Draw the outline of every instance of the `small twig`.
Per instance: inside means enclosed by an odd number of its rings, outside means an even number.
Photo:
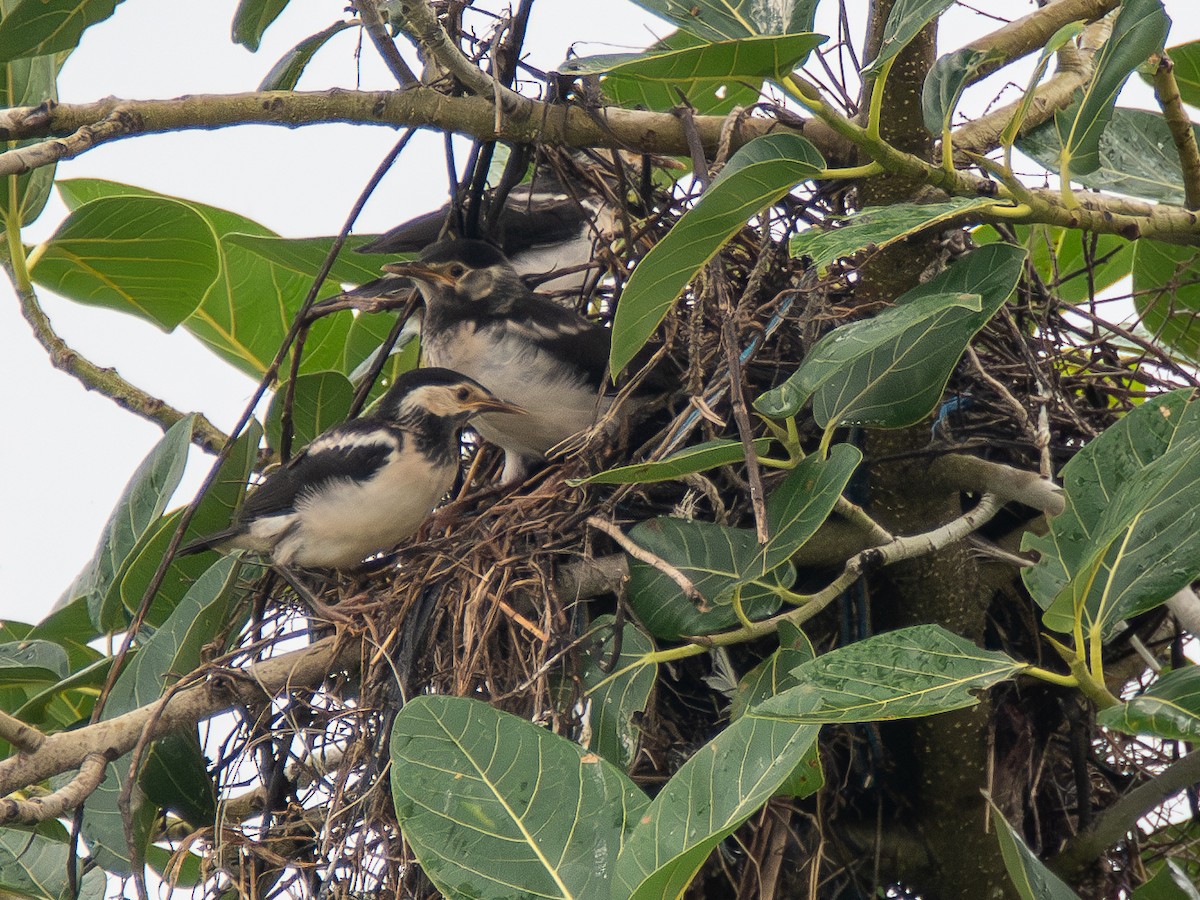
[[[382,15],[375,0],[354,0],[354,5],[358,10],[360,18],[367,33],[386,65],[403,89],[418,84],[419,80],[401,56],[391,36],[387,33]]]
[[[400,5],[400,13],[404,23],[404,29],[427,57],[432,58],[471,92],[481,97],[495,98],[496,111],[528,101],[502,85],[472,62],[451,39],[439,22],[433,8],[424,0],[404,0]]]
[[[615,525],[596,516],[591,516],[586,519],[587,524],[607,535],[630,556],[656,569],[674,581],[691,601],[698,604],[705,604],[706,600],[687,576],[676,567],[635,543]]]
[[[19,751],[25,753],[35,752],[44,742],[47,736],[38,729],[19,720],[0,709],[0,738],[10,743]]]
[[[419,299],[419,294],[414,290],[409,294],[407,303],[390,330],[383,343],[376,351],[376,355],[361,382],[358,386],[347,415],[348,420],[357,417],[364,407],[369,394],[386,364],[394,347],[407,326]]]
[[[1164,52],[1154,73],[1154,90],[1181,161],[1186,207],[1191,210],[1200,209],[1200,153],[1192,124],[1183,103],[1175,76],[1173,63]]]
[[[34,824],[60,818],[68,811],[78,808],[99,786],[103,780],[108,760],[104,753],[93,752],[85,758],[75,777],[64,786],[46,796],[25,800],[18,800],[10,797],[0,800],[0,823]]]

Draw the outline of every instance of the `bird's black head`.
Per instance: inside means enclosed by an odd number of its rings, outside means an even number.
[[[454,300],[468,304],[482,304],[491,312],[505,312],[513,302],[528,291],[510,262],[498,248],[482,240],[443,240],[428,247],[422,252],[418,261],[384,265],[384,271],[409,277],[416,282],[427,304],[441,300]]]
[[[447,420],[460,426],[474,416],[486,412],[524,413],[520,407],[501,401],[476,381],[464,375],[444,368],[429,367],[412,370],[399,375],[379,402],[373,413],[377,417],[390,419],[404,424],[432,419]]]

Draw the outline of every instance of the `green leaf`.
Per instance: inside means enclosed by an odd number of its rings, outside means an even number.
[[[745,450],[740,440],[728,439],[715,439],[686,448],[657,461],[633,464],[613,468],[582,479],[572,480],[571,484],[628,484],[651,483],[677,479],[689,474],[745,461]],[[766,454],[772,442],[772,438],[760,438],[753,441],[755,452],[761,456]]]
[[[1095,64],[1093,77],[1086,86],[1078,103],[1055,115],[1052,126],[1057,134],[1060,147],[1058,166],[1065,179],[1094,172],[1101,165],[1100,140],[1111,118],[1117,95],[1133,71],[1152,55],[1161,51],[1170,25],[1160,0],[1123,0],[1110,37],[1101,50]]]
[[[620,770],[594,753],[531,723],[472,699],[426,695],[410,700],[397,715],[391,738],[391,782],[398,823],[423,869],[435,886],[449,897],[508,897],[607,898],[612,868],[629,830],[645,809],[648,799]]]
[[[994,814],[992,818],[997,824],[996,832],[1005,866],[1021,900],[1079,900],[1078,895],[1047,868],[1027,846],[993,803]]]
[[[100,634],[116,630],[126,624],[121,610],[105,600],[109,590],[124,563],[141,538],[157,520],[180,481],[186,461],[195,422],[194,416],[188,416],[171,427],[131,477],[102,532],[95,555],[58,601],[60,606],[80,597],[85,597],[93,625]]]
[[[613,657],[616,635],[613,615],[596,617],[589,629],[592,634],[581,657],[580,676],[584,691],[582,700],[590,703],[586,721],[589,739],[586,745],[623,770],[628,770],[636,759],[640,728],[636,719],[646,708],[656,680],[657,666],[644,662],[644,657],[655,650],[653,640],[631,621],[622,622],[619,655]]]
[[[1072,179],[1084,186],[1182,206],[1184,198],[1182,166],[1166,121],[1160,113],[1122,107],[1111,110],[1111,120],[1100,138],[1098,168],[1088,173],[1070,172]],[[1017,143],[1020,150],[1051,171],[1060,171],[1061,140],[1053,122],[1047,122],[1022,137]],[[1200,127],[1192,126],[1199,137]]]
[[[1031,595],[1043,608],[1047,607],[1071,580],[1080,567],[1102,517],[1123,484],[1137,479],[1148,464],[1160,458],[1173,446],[1184,442],[1195,433],[1195,419],[1200,407],[1192,401],[1190,389],[1182,389],[1147,400],[1128,413],[1077,452],[1061,471],[1065,503],[1064,511],[1050,520],[1048,533],[1043,536],[1025,535],[1021,550],[1035,550],[1041,555],[1036,566],[1022,569],[1022,577]],[[1069,632],[1073,619],[1068,617],[1047,626]]]
[[[13,715],[20,720],[49,731],[64,730],[83,723],[89,716],[114,660],[112,656],[103,656],[90,663],[73,668],[71,674],[30,697]]]
[[[794,686],[797,682],[792,670],[814,659],[816,655],[811,643],[803,633],[795,628],[792,646],[782,645],[741,679],[732,698],[729,713],[730,721],[736,721],[750,708]],[[814,793],[824,785],[824,776],[818,747],[815,742],[798,764],[796,769],[780,789],[781,794],[801,799]],[[780,638],[785,637],[781,628]]]
[[[148,802],[159,808],[172,811],[195,828],[211,827],[217,813],[215,786],[209,773],[196,729],[165,736],[152,743],[139,778],[139,783]]]
[[[1194,362],[1200,359],[1200,255],[1195,247],[1180,246],[1144,239],[1134,243],[1133,278],[1134,304],[1146,329],[1156,339]]]
[[[268,229],[237,213],[193,201],[163,195],[133,186],[93,179],[78,179],[59,183],[59,189],[68,205],[73,207],[103,197],[141,197],[165,206],[182,204],[203,220],[217,249],[218,272],[183,325],[216,354],[254,379],[261,378],[275,355],[311,284],[311,278],[294,273],[233,242],[231,234],[253,234],[274,237]],[[311,324],[305,346],[301,372],[332,370],[341,364],[352,319],[349,315],[326,316]],[[144,271],[166,280],[172,277],[168,265]],[[329,296],[339,289],[327,282],[317,297]]]
[[[738,150],[693,207],[682,216],[663,239],[641,260],[625,287],[614,315],[610,368],[614,375],[622,371],[651,337],[691,279],[751,217],[779,199],[798,182],[811,178],[824,168],[824,160],[812,144],[797,135],[777,134],[757,138]]]
[[[1200,900],[1200,890],[1174,860],[1168,859],[1151,880],[1136,888],[1131,895],[1134,900]]]
[[[242,45],[252,52],[257,52],[262,37],[268,27],[282,12],[288,4],[288,0],[241,0],[236,11],[232,25],[232,38],[234,42]]]
[[[640,900],[680,897],[713,848],[745,821],[783,786],[815,744],[820,728],[762,719],[753,710],[735,721],[699,750],[676,772],[637,821],[617,862],[612,896]]]
[[[284,238],[275,235],[230,233],[226,238],[229,243],[248,250],[282,268],[311,280],[319,271],[334,240],[332,237]],[[350,236],[330,271],[328,278],[332,281],[346,284],[361,285],[380,277],[383,264],[406,258],[408,254],[363,254],[352,251],[377,239],[378,235]]]
[[[30,274],[36,283],[83,304],[109,308],[139,316],[168,332],[192,315],[219,273],[218,255],[213,236],[201,217],[184,203],[128,196],[97,199],[74,210],[37,255]]]
[[[919,717],[974,706],[980,701],[974,693],[986,689],[1028,667],[1000,652],[985,650],[937,625],[920,625],[881,634],[827,653],[791,671],[797,685],[753,708],[756,715],[799,723],[818,724],[844,722],[864,722]]]
[[[790,250],[792,257],[809,257],[816,268],[824,272],[834,261],[869,249],[873,252],[932,228],[947,228],[952,221],[969,218],[985,209],[997,205],[992,198],[960,197],[936,203],[922,204],[900,203],[882,207],[873,207],[844,219],[840,227],[824,229],[813,227],[792,236]]]
[[[63,647],[68,655],[70,670],[76,670],[100,657],[100,653],[87,645],[103,633],[94,627],[91,621],[86,597],[79,597],[72,602],[58,606],[29,632],[23,639],[39,639],[52,641]]]
[[[56,683],[70,672],[67,652],[58,644],[43,640],[24,640],[0,644],[0,684],[5,686],[44,683]]]
[[[84,31],[90,26],[111,17],[119,0],[23,0],[18,4],[4,3],[4,16],[0,23],[0,61],[58,53],[76,47]]]
[[[756,0],[633,0],[640,6],[674,23],[683,29],[706,41],[715,41],[759,35],[808,32],[812,30],[818,0],[779,0],[769,3],[763,3]]]
[[[1155,608],[1200,575],[1200,508],[1192,501],[1200,485],[1200,404],[1192,402],[1185,408],[1169,446],[1157,458],[1143,459],[1137,468],[1121,460],[1128,477],[1120,482],[1110,482],[1111,472],[1082,474],[1090,482],[1084,490],[1092,492],[1099,483],[1114,486],[1101,513],[1089,522],[1086,537],[1057,529],[1058,517],[1051,521],[1051,535],[1024,544],[1040,551],[1058,541],[1075,542],[1069,576],[1048,607],[1043,622],[1052,629],[1070,631],[1078,615],[1088,637],[1105,636],[1118,621]],[[1040,589],[1034,599],[1044,600],[1035,567],[1024,571],[1028,583]],[[1128,445],[1115,447],[1115,454],[1125,455],[1132,448]],[[1065,485],[1069,512],[1073,484]],[[1153,432],[1138,436],[1139,444],[1152,439]],[[1056,565],[1051,548],[1049,566]],[[1161,414],[1168,406],[1149,412]]]
[[[1176,82],[1183,101],[1193,106],[1200,106],[1200,41],[1193,41],[1188,43],[1168,48],[1167,53],[1173,63]],[[1147,84],[1154,85],[1153,73],[1149,71],[1138,71],[1142,78]]]
[[[966,47],[940,57],[935,63],[925,80],[922,92],[922,113],[926,128],[934,135],[941,134],[950,127],[952,117],[964,90],[982,66],[996,57],[992,53]]]
[[[1021,274],[1025,251],[1009,245],[991,244],[964,256],[936,277],[899,297],[895,306],[871,319],[840,326],[820,341],[789,380],[755,399],[754,408],[768,417],[783,418],[795,415],[811,395],[817,424],[824,429],[831,423],[861,423],[887,427],[902,427],[920,420],[937,405],[950,374],[968,343],[1006,301]],[[980,297],[979,305],[960,298]]]
[[[63,900],[71,895],[68,861],[70,857],[69,843],[9,825],[0,830],[0,894],[45,900]],[[104,900],[107,884],[104,872],[94,869],[84,875],[77,870],[76,877],[80,879],[79,900]],[[76,867],[80,866],[83,860],[76,860]]]
[[[1191,665],[1166,673],[1146,690],[1126,703],[1099,712],[1097,718],[1098,724],[1129,734],[1148,734],[1170,740],[1189,741],[1200,741],[1200,666]]]
[[[1067,23],[1055,32],[1040,53],[1017,110],[1001,133],[1000,142],[1005,147],[1011,147],[1027,117],[1035,95],[1036,87],[1046,72],[1050,59],[1064,46],[1083,32],[1086,23],[1082,21]]]
[[[304,447],[317,436],[334,425],[345,421],[354,397],[355,388],[346,377],[336,372],[321,372],[302,375],[297,378],[293,407],[294,438],[292,448]],[[277,450],[281,445],[283,407],[287,386],[286,381],[276,392],[267,414],[266,429],[269,445]]]
[[[886,63],[894,59],[917,35],[925,26],[943,13],[952,4],[954,0],[896,0],[891,9],[884,30],[881,46],[877,56],[862,71],[863,76],[877,75]]]
[[[279,59],[258,86],[258,91],[294,90],[302,74],[316,52],[335,35],[352,26],[350,22],[342,21],[312,35],[300,42]]]
[[[712,43],[677,42],[685,46],[652,49],[644,53],[613,54],[568,60],[558,68],[561,73],[578,75],[606,73],[600,84],[606,93],[621,105],[666,110],[679,105],[681,92],[700,112],[712,114],[728,102],[728,91],[745,83],[752,87],[755,99],[764,79],[779,81],[804,62],[811,51],[828,38],[815,34],[783,34],[746,37]]]
[[[233,602],[239,595],[240,560],[236,557],[223,557],[211,566],[195,583],[161,628],[142,644],[133,660],[117,678],[104,709],[102,720],[108,720],[156,700],[183,674],[191,672],[199,666],[203,649],[222,630],[232,625],[231,634],[236,633],[247,612],[244,605],[235,618]],[[82,832],[91,854],[108,872],[129,875],[132,865],[117,801],[128,772],[128,756],[109,764],[102,786],[85,803]],[[140,789],[133,796],[135,839],[145,844],[149,840],[155,809],[143,799]]]
[[[1029,252],[1029,262],[1062,302],[1069,303],[1086,302],[1131,273],[1136,244],[1116,235],[1099,235],[1075,229],[1037,224],[1032,226],[1018,225],[1012,226],[1019,242]],[[982,226],[971,234],[979,245],[1004,241],[992,226]],[[1090,257],[1085,252],[1085,246],[1090,249]]]
[[[709,633],[736,625],[739,620],[732,600],[738,595],[746,616],[753,620],[772,614],[779,607],[779,596],[796,580],[790,557],[807,541],[827,517],[861,459],[861,453],[849,444],[836,445],[825,462],[813,455],[803,461],[773,493],[768,503],[769,541],[760,546],[755,531],[665,517],[641,522],[630,531],[631,540],[681,570],[705,599],[699,606],[682,591],[678,584],[652,565],[630,559],[629,599],[644,625],[656,636],[672,640],[687,635]]]

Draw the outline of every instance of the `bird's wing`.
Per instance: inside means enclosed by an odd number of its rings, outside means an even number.
[[[516,301],[507,317],[510,327],[518,331],[523,331],[545,351],[569,366],[579,368],[586,372],[590,382],[599,385],[606,371],[611,343],[611,331],[604,326],[587,320],[573,311],[535,295],[526,295]]]
[[[442,231],[450,206],[446,204],[441,208],[422,215],[396,226],[374,240],[357,248],[357,252],[366,253],[415,253],[436,242],[442,237]]]
[[[337,426],[319,436],[284,467],[273,472],[250,494],[243,506],[240,517],[242,521],[290,512],[303,496],[318,492],[331,483],[344,480],[368,480],[386,463],[390,455],[403,447],[403,431],[386,423],[359,419]]]
[[[561,241],[569,242],[578,236],[581,228],[589,221],[588,211],[577,201],[566,193],[533,193],[527,198],[507,202],[498,220],[498,227],[502,237],[502,248],[505,254],[510,257],[534,247],[554,244]]]

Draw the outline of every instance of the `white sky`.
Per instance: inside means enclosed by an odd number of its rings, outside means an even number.
[[[22,318],[7,282],[0,279],[0,384],[4,384],[7,434],[0,444],[0,616],[37,622],[92,555],[99,533],[128,477],[162,434],[159,429],[85,389],[73,378],[53,369]],[[378,127],[329,125],[295,129],[252,127],[134,138],[101,147],[59,166],[59,178],[95,177],[130,183],[238,211],[289,237],[335,234],[367,178],[396,139],[395,131]],[[294,0],[254,55],[228,40],[236,0],[125,0],[112,18],[90,29],[60,75],[59,90],[62,102],[81,102],[103,97],[146,98],[253,90],[275,61],[299,40],[339,19],[344,3]],[[256,386],[181,331],[168,336],[136,318],[82,306],[40,291],[42,305],[65,342],[96,363],[116,367],[125,378],[184,411],[201,410],[223,430],[232,425]],[[543,0],[535,4],[527,44],[531,64],[551,69],[564,58],[571,41],[587,41],[578,49],[584,54],[642,47],[671,29],[625,0]],[[415,140],[359,219],[358,233],[376,233],[444,201],[446,180],[439,136],[430,134]],[[309,91],[331,87],[389,89],[395,85],[367,43],[360,68],[354,56],[357,31],[340,34],[319,53],[298,87]],[[943,21],[943,45],[953,47],[996,25],[958,9]],[[1171,44],[1198,37],[1200,15],[1189,0],[1167,0],[1175,22]],[[57,197],[25,238],[34,242],[48,237],[66,213]],[[195,452],[178,498],[186,501],[207,472],[211,459]],[[978,6],[1014,18],[1033,9],[1033,3],[978,0]],[[1142,92],[1127,104],[1151,105]],[[1023,85],[1027,74],[1005,74]]]

